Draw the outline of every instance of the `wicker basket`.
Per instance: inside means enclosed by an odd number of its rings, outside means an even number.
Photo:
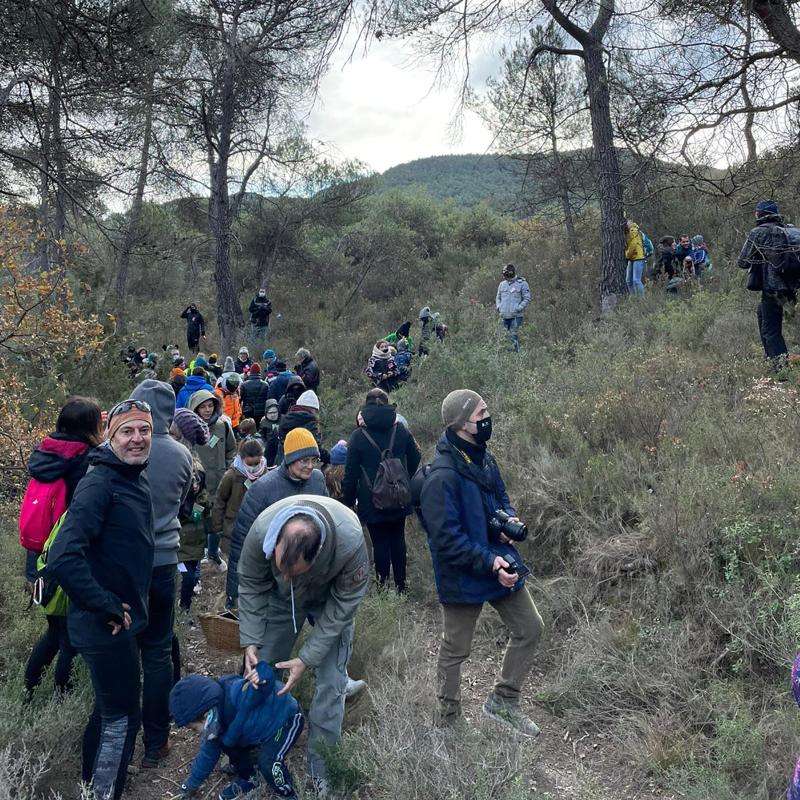
[[[199,621],[209,648],[219,652],[237,654],[241,652],[239,633],[239,618],[233,611],[228,611],[204,613],[199,615]]]

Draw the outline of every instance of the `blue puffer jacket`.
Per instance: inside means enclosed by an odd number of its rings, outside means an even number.
[[[176,401],[176,408],[186,408],[192,395],[197,391],[201,389],[205,389],[213,393],[214,389],[204,376],[194,375],[187,378],[186,384],[182,387],[177,396]]]
[[[284,687],[267,663],[261,660],[256,668],[262,682],[257,691],[239,676],[229,675],[216,679],[200,675],[190,675],[178,682],[170,694],[170,713],[178,726],[184,726],[200,718],[208,712],[201,748],[192,765],[190,775],[183,786],[189,789],[197,789],[208,777],[216,766],[220,756],[226,749],[255,747],[271,739],[300,709],[292,694],[276,695]]]
[[[495,459],[486,451],[483,467],[479,467],[449,441],[445,432],[437,444],[437,455],[425,480],[421,495],[421,512],[427,533],[439,599],[442,604],[470,603],[474,604],[496,600],[524,586],[521,578],[513,589],[504,589],[493,572],[493,563],[496,556],[519,555],[513,546],[489,538],[488,517],[499,508],[516,517]]]

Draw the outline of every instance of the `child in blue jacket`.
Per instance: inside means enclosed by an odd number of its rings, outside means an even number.
[[[255,789],[255,759],[262,775],[276,793],[283,798],[296,798],[291,776],[285,764],[285,758],[303,730],[304,720],[296,700],[289,693],[279,694],[283,686],[266,662],[260,661],[256,667],[260,682],[257,688],[239,676],[227,675],[217,679],[199,675],[189,675],[178,682],[170,694],[170,713],[179,727],[187,727],[202,733],[201,748],[191,767],[190,775],[181,787],[184,798],[193,796],[214,769],[222,753],[227,754],[236,774],[235,780],[220,793],[221,800],[232,800]]]

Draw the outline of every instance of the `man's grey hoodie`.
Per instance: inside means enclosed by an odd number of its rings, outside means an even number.
[[[153,567],[176,564],[180,538],[179,510],[191,487],[192,475],[192,456],[187,448],[173,439],[168,432],[173,420],[175,409],[175,395],[170,385],[160,381],[148,379],[139,384],[132,392],[131,397],[146,402],[150,405],[153,422],[152,445],[146,473],[150,484],[154,519],[155,551]]]
[[[305,481],[294,478],[289,474],[285,464],[281,464],[254,482],[246,493],[236,518],[236,522],[231,538],[227,579],[227,595],[232,598],[238,596],[238,579],[237,566],[244,541],[252,525],[261,512],[278,501],[288,497],[301,494],[310,495],[328,496],[325,478],[320,470],[314,469],[309,479]]]

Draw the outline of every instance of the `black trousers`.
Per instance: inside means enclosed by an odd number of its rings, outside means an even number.
[[[783,306],[777,297],[771,294],[763,293],[757,312],[760,336],[767,357],[771,359],[777,358],[787,353],[787,347],[782,333],[783,313]]]
[[[373,544],[373,552],[377,577],[380,584],[385,585],[392,573],[397,590],[401,592],[406,589],[406,576],[407,554],[405,536],[405,516],[400,518],[383,522],[367,523],[367,527]]]
[[[25,685],[27,690],[31,691],[40,684],[45,669],[56,659],[54,679],[56,688],[62,692],[68,691],[71,686],[71,666],[77,651],[71,645],[67,629],[67,616],[59,616],[47,615],[47,630],[34,647],[27,663],[25,673]]]

